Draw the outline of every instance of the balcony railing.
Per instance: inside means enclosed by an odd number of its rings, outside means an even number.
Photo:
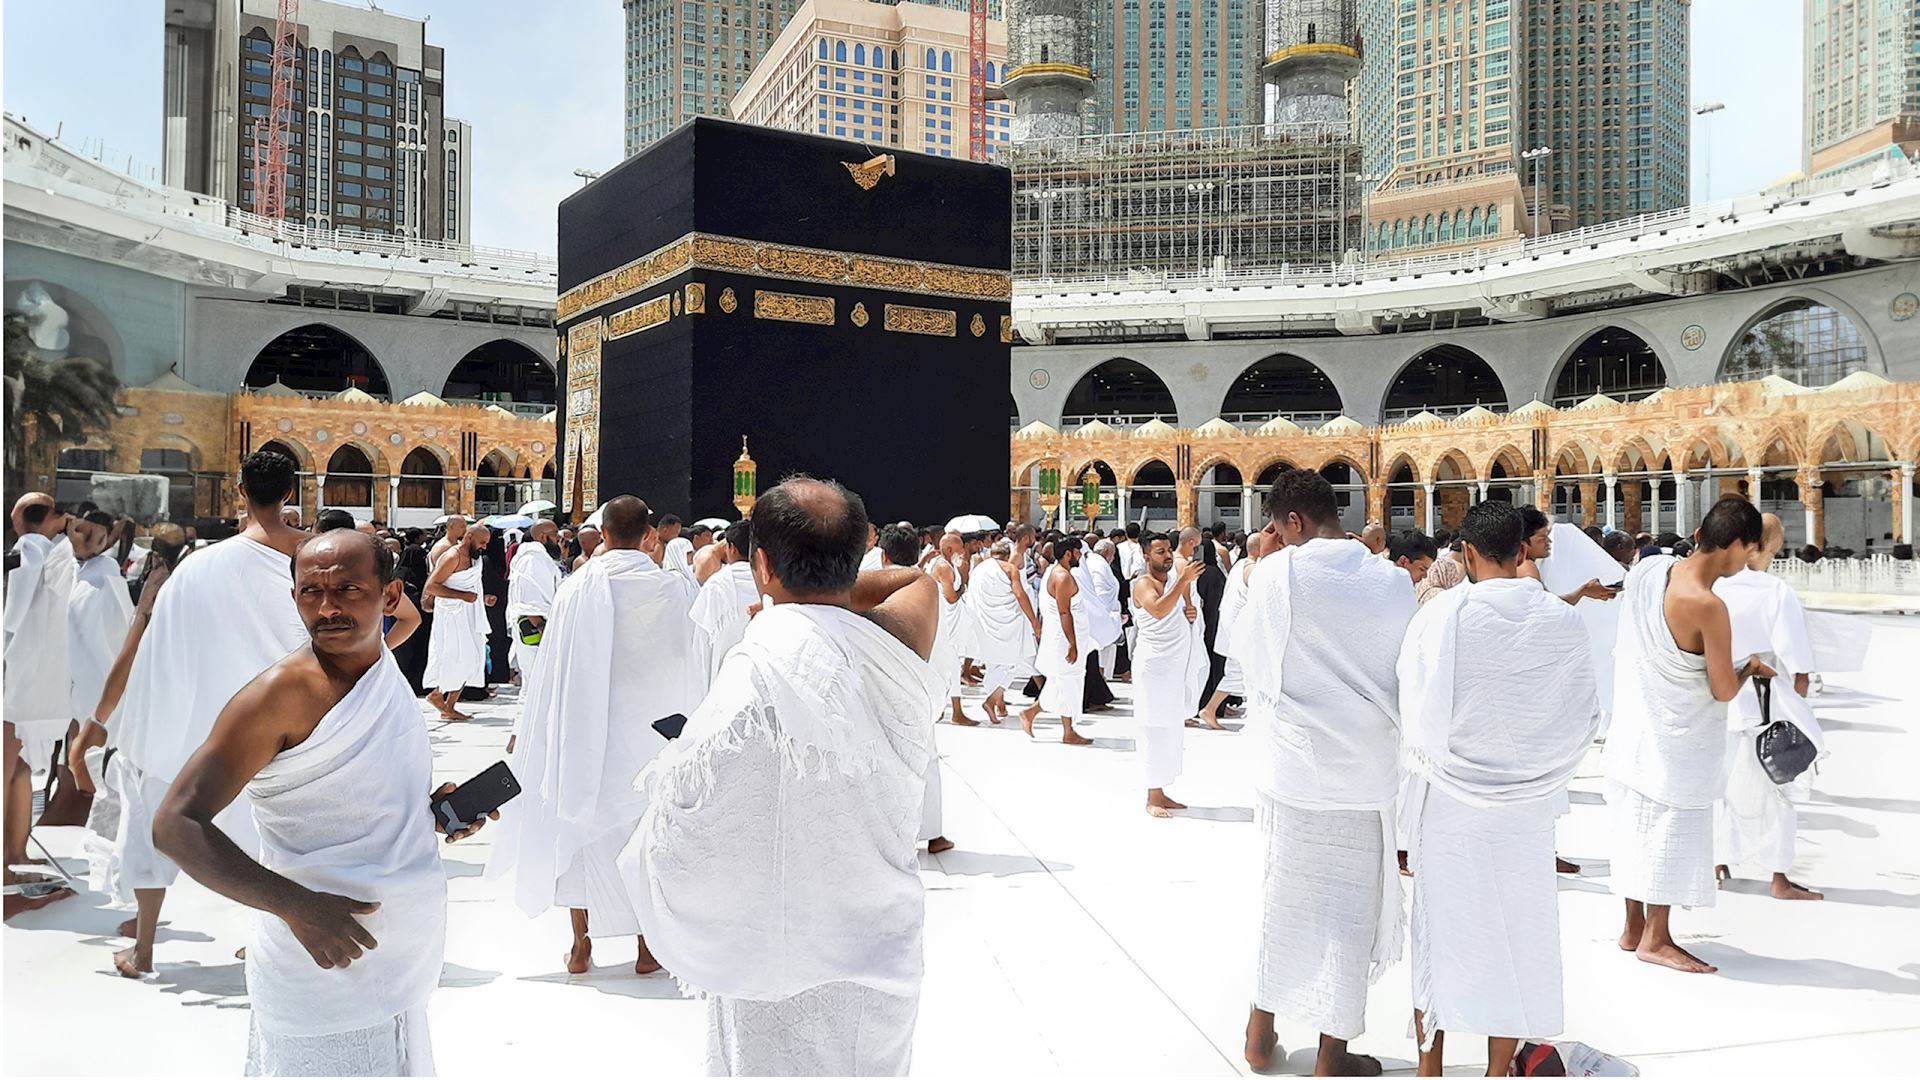
[[[228,205],[227,224],[250,235],[261,235],[305,247],[413,258],[425,261],[455,262],[470,268],[484,267],[495,271],[516,270],[557,279],[557,259],[533,252],[333,228],[311,228],[295,220],[269,218]]]

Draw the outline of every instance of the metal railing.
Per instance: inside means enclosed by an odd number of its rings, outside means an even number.
[[[557,405],[552,403],[524,402],[475,397],[477,398],[448,398],[444,399],[449,405],[496,406],[518,417],[536,419],[557,409]]]
[[[1126,429],[1137,428],[1156,419],[1178,427],[1178,417],[1173,415],[1145,414],[1076,414],[1062,417],[1062,430],[1069,433],[1086,424],[1098,420],[1118,429]]]
[[[1251,430],[1258,429],[1277,417],[1283,417],[1300,427],[1309,430],[1320,426],[1340,415],[1340,411],[1322,411],[1267,413],[1256,413],[1242,412],[1221,414],[1221,418],[1237,426]]]
[[[369,253],[455,263],[468,267],[485,267],[492,270],[519,270],[557,278],[557,259],[533,252],[333,228],[311,228],[295,220],[269,218],[227,205],[227,225],[249,235],[259,235],[305,247],[359,253]]]

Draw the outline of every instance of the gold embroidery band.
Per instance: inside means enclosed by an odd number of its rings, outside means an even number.
[[[1011,299],[1011,278],[1007,271],[955,266],[752,241],[730,237],[691,233],[651,253],[566,291],[556,301],[556,320],[564,322],[593,309],[638,293],[688,268],[748,273],[788,280],[878,287],[898,291],[976,300],[1002,301]]]
[[[957,313],[951,310],[885,304],[883,324],[886,331],[953,337],[956,333]]]
[[[607,338],[617,339],[661,325],[669,321],[672,315],[672,303],[678,292],[661,295],[607,317]]]
[[[835,322],[835,303],[832,297],[784,293],[755,290],[754,318],[830,326]]]
[[[576,473],[581,479],[581,503],[587,507],[597,507],[599,401],[603,320],[595,318],[570,328],[567,335],[567,406],[565,420],[565,460],[562,475],[571,495]]]

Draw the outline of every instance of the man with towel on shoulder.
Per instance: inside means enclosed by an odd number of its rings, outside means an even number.
[[[678,740],[660,753],[638,781],[647,810],[620,864],[655,955],[683,984],[707,995],[710,1075],[904,1075],[909,1067],[923,975],[924,898],[916,850],[935,715],[946,689],[927,661],[937,632],[939,590],[931,577],[913,565],[859,574],[869,529],[862,500],[836,483],[793,477],[759,497],[752,516],[754,577],[772,602],[757,614]]]

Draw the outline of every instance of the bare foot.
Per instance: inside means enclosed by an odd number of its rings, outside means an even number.
[[[1714,869],[1715,881],[1718,886],[1722,886],[1733,878],[1729,866],[1725,864],[1717,864]]]
[[[1206,727],[1212,730],[1218,731],[1222,731],[1226,730],[1223,725],[1218,722],[1217,718],[1203,716],[1202,719]]]
[[[1074,731],[1069,730],[1064,732],[1061,740],[1063,745],[1088,746],[1095,744],[1093,740],[1081,735]]]
[[[576,938],[571,948],[562,958],[568,974],[583,974],[589,971],[591,966],[591,938]]]
[[[1098,713],[1111,711],[1112,704],[1102,704],[1100,705],[1087,705],[1083,706],[1083,711],[1087,713]]]
[[[955,846],[953,841],[940,835],[930,840],[928,844],[928,853],[937,854],[950,850]]]
[[[113,957],[114,966],[121,976],[131,979],[141,978],[145,974],[151,974],[153,970],[152,962],[150,954],[142,963],[136,956],[136,950],[130,947],[116,952]]]
[[[1188,718],[1184,723],[1185,726],[1191,728],[1197,728],[1201,726],[1198,718]]]
[[[1171,809],[1164,807],[1151,804],[1147,804],[1146,810],[1149,815],[1158,818],[1171,818],[1173,815]]]
[[[1556,855],[1555,860],[1555,871],[1560,874],[1577,875],[1580,871],[1580,865],[1561,858]]]
[[[1039,712],[1038,703],[1020,711],[1020,717],[1023,729],[1030,738],[1034,735],[1033,724]]]
[[[642,935],[638,940],[638,954],[634,969],[635,975],[648,975],[662,970],[662,966],[649,950]]]
[[[955,726],[969,727],[979,726],[980,722],[970,718],[961,713],[956,713],[949,722]]]
[[[123,937],[132,938],[137,936],[137,917],[124,920],[116,929],[117,935]],[[162,926],[167,925],[162,922]]]
[[[1783,900],[1809,900],[1816,901],[1825,899],[1823,894],[1806,888],[1789,880],[1783,875],[1776,874],[1774,878],[1770,890],[1773,898]]]
[[[1619,941],[1619,946],[1622,951],[1631,952],[1636,952],[1644,934],[1644,924],[1636,925],[1630,922],[1624,929]]]
[[[1648,947],[1644,941],[1641,947],[1635,950],[1637,958],[1648,963],[1668,967],[1686,973],[1715,973],[1718,969],[1713,965],[1707,964],[1680,947],[1677,943],[1669,942],[1663,945]]]
[[[1342,1076],[1380,1076],[1383,1072],[1383,1067],[1380,1061],[1372,1056],[1347,1052],[1335,1061],[1325,1075]]]
[[[247,951],[246,947],[243,946],[235,951],[234,955],[235,959],[243,961],[246,959]]]
[[[4,898],[4,904],[0,904],[0,918],[9,920],[18,914],[38,910],[58,901],[66,899],[76,895],[72,889],[63,886],[37,895],[7,894]]]
[[[1399,872],[1402,876],[1411,877],[1414,875],[1409,867],[1408,856],[1408,851],[1401,850],[1396,852]]]
[[[1284,1057],[1276,1034],[1270,1032],[1260,1036],[1252,1031],[1250,1025],[1243,1055],[1250,1069],[1256,1074],[1267,1075],[1278,1073],[1284,1064]]]

